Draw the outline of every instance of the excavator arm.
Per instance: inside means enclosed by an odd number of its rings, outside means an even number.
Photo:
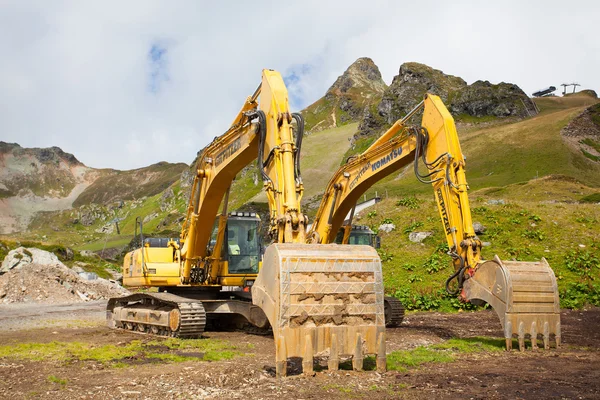
[[[248,97],[228,130],[204,149],[197,162],[196,171],[186,217],[181,233],[183,266],[181,278],[183,284],[198,283],[218,284],[220,251],[222,247],[227,216],[227,197],[223,207],[225,211],[219,216],[217,240],[212,255],[207,252],[213,220],[236,175],[252,161],[257,160],[269,201],[270,215],[270,233],[274,240],[279,243],[304,241],[306,217],[301,213],[300,202],[303,189],[299,175],[298,161],[303,127],[301,115],[289,113],[286,88],[279,73],[269,70],[264,70],[261,84],[252,96]],[[291,120],[297,120],[295,139]]]
[[[413,163],[416,176],[421,182],[432,184],[439,213],[455,270],[446,282],[446,289],[466,301],[479,302],[484,301],[492,306],[499,317],[505,333],[507,348],[511,348],[513,334],[518,335],[520,348],[524,350],[524,338],[527,333],[532,339],[532,347],[537,347],[537,333],[543,334],[545,348],[549,346],[549,334],[554,334],[558,346],[560,342],[560,325],[559,302],[555,275],[544,258],[539,262],[502,262],[497,256],[491,261],[484,261],[481,257],[482,244],[474,232],[467,191],[468,187],[465,172],[465,158],[461,149],[453,118],[438,96],[428,94],[423,101],[404,118],[398,121],[362,154],[351,158],[334,175],[327,187],[308,238],[311,243],[332,243],[345,218],[365,191],[376,182],[401,168]],[[421,126],[408,126],[407,121],[421,110],[423,114]],[[419,170],[419,164],[426,166],[427,174],[421,174]],[[454,280],[458,283],[451,287]]]

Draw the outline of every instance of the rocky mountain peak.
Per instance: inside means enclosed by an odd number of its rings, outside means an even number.
[[[387,87],[377,66],[371,58],[363,57],[358,59],[347,68],[342,75],[338,77],[323,97],[302,111],[305,118],[307,132],[327,129],[354,122],[360,121],[365,109],[374,104],[378,104]]]
[[[333,95],[340,96],[348,92],[352,89],[365,89],[377,93],[383,94],[386,87],[378,67],[369,57],[361,57],[351,64],[341,76],[339,76],[332,86],[328,90],[326,95]]]

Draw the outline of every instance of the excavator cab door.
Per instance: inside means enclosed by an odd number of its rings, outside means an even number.
[[[258,233],[258,229],[260,221],[258,218],[249,216],[245,217],[229,216],[227,226],[227,243],[226,243],[228,266],[228,274],[257,274],[261,257],[261,241]]]

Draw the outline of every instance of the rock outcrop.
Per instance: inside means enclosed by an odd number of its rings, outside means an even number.
[[[467,115],[475,117],[483,117],[487,116],[500,117],[506,117],[510,116],[515,117],[524,118],[535,114],[535,108],[531,100],[517,85],[503,82],[496,85],[492,84],[488,81],[477,81],[470,85],[466,86],[459,90],[452,99],[450,105],[450,110],[453,115]]]
[[[390,124],[409,112],[413,108],[422,100],[425,93],[432,93],[438,95],[446,103],[448,103],[449,97],[467,86],[466,82],[462,79],[451,75],[447,75],[440,71],[419,63],[410,62],[400,65],[399,74],[393,78],[391,85],[386,90],[380,103],[377,108],[378,113],[383,116],[386,122]]]
[[[508,83],[492,84],[487,81],[478,81],[469,85],[460,77],[445,74],[441,71],[419,63],[409,62],[401,65],[398,75],[394,77],[392,83],[385,91],[380,102],[377,107],[365,110],[362,120],[359,126],[359,135],[366,135],[380,131],[387,125],[391,124],[408,113],[421,101],[426,93],[438,94],[452,114],[459,119],[467,117],[512,117],[523,118],[535,114],[535,108],[531,100],[518,86]]]

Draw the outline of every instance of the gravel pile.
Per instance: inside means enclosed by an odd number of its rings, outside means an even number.
[[[130,293],[114,281],[98,278],[93,274],[80,274],[66,266],[52,253],[38,249],[21,247],[8,253],[0,269],[0,303],[52,303],[81,302],[93,300],[106,299],[125,295]]]

